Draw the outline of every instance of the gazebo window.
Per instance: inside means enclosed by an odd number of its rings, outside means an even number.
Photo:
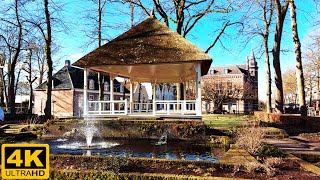
[[[109,83],[108,82],[104,82],[104,91],[109,92]]]
[[[91,79],[89,81],[89,89],[95,89],[94,85],[94,81],[95,80]]]
[[[94,95],[89,95],[89,101],[94,101]],[[89,107],[93,107],[93,103],[89,103]]]

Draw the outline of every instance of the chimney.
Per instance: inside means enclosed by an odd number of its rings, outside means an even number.
[[[70,60],[65,60],[65,65],[66,67],[70,67]]]

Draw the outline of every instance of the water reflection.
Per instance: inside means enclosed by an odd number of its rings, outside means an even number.
[[[84,155],[88,156],[95,155],[105,156],[122,157],[139,157],[152,158],[175,159],[183,160],[204,161],[217,161],[222,155],[223,149],[212,149],[209,147],[192,141],[186,142],[178,141],[172,142],[168,141],[167,144],[161,145],[155,145],[157,141],[149,140],[93,140],[93,146],[89,148],[85,146],[85,142],[77,142],[70,140],[50,140],[48,141],[39,141],[36,143],[48,143],[50,146],[50,152],[54,154],[65,154]],[[217,151],[219,152],[212,152]]]

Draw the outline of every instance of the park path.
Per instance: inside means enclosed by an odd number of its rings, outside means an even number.
[[[274,146],[278,148],[286,151],[292,154],[297,155],[301,154],[314,155],[319,155],[320,157],[320,142],[310,142],[301,138],[302,137],[293,136],[288,137],[290,138],[277,139],[271,138],[267,138],[265,141],[266,143]]]

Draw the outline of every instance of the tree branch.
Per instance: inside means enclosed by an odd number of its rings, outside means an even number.
[[[230,20],[228,20],[225,24],[224,26],[214,41],[207,49],[205,52],[206,53],[208,53],[215,45],[220,38],[221,36],[224,32],[227,27],[230,26],[237,24],[239,24],[243,25],[243,23],[239,22],[230,23]]]

